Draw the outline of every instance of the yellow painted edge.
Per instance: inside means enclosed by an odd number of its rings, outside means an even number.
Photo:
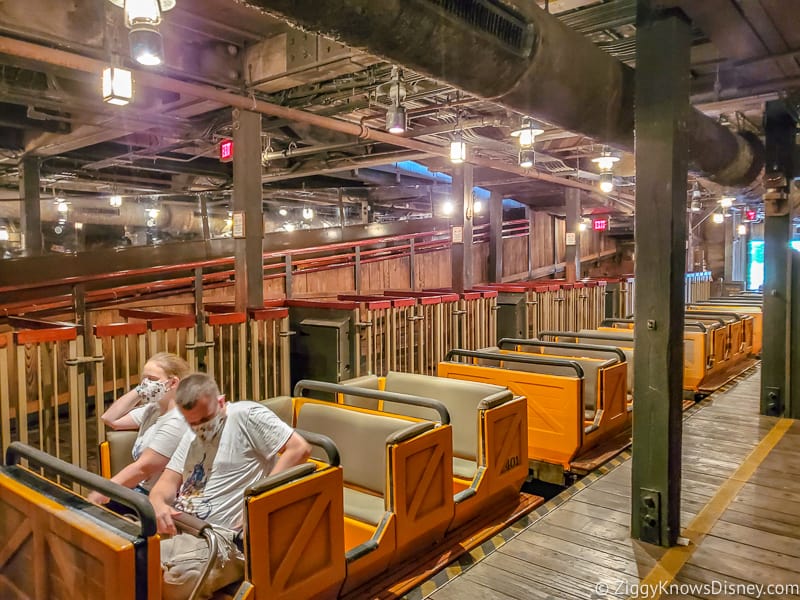
[[[711,499],[683,532],[683,536],[689,539],[688,546],[678,546],[670,548],[647,575],[641,580],[640,589],[652,590],[651,600],[658,600],[661,596],[661,590],[671,583],[677,574],[694,552],[747,482],[792,425],[795,420],[782,418],[774,426],[745,459],[739,467],[720,487]]]

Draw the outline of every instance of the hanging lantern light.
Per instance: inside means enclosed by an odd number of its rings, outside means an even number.
[[[715,212],[712,216],[712,220],[715,224],[719,224],[723,223],[725,219],[724,215],[720,212]]]
[[[463,140],[462,131],[457,131],[454,138],[450,143],[450,160],[452,164],[463,164],[466,160],[466,152],[467,154],[466,144]]]
[[[109,203],[111,207],[118,208],[122,206],[123,200],[122,196],[118,194],[113,194],[109,199]]]
[[[517,138],[520,150],[518,163],[521,168],[531,168],[535,163],[535,153],[533,148],[536,136],[540,135],[543,131],[530,117],[523,117],[520,128],[511,132],[511,136]]]
[[[129,31],[129,40],[131,56],[139,63],[146,66],[158,66],[164,61],[163,40],[158,28],[162,21],[162,13],[175,8],[176,0],[110,0],[113,4],[123,7],[125,24]]]
[[[129,104],[133,98],[133,79],[131,71],[123,67],[116,65],[112,59],[112,65],[105,68],[102,73],[102,87],[103,101],[109,104],[121,106]]]
[[[596,163],[600,172],[600,179],[599,184],[600,190],[604,193],[609,193],[614,190],[613,175],[613,168],[615,163],[619,161],[619,157],[612,154],[607,147],[604,147],[600,156],[592,159],[592,162]]]

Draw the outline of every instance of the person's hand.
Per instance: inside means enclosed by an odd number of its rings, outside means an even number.
[[[180,512],[168,505],[159,503],[154,505],[153,503],[157,526],[157,530],[159,534],[174,535],[178,533],[172,517]]]
[[[91,502],[98,504],[104,504],[108,503],[110,499],[106,496],[96,491],[93,491],[88,494],[87,499]]]

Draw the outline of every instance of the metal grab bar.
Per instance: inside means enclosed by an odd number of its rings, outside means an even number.
[[[489,352],[485,352],[456,349],[448,351],[444,361],[449,361],[454,356],[459,356],[524,364],[533,364],[568,367],[574,369],[580,378],[584,378],[584,371],[582,367],[578,362],[564,359],[546,358],[540,358],[533,356],[525,356],[506,354],[497,354]]]
[[[173,517],[173,521],[178,529],[193,536],[205,538],[208,545],[209,557],[187,600],[194,600],[197,596],[201,588],[209,576],[216,563],[218,554],[218,543],[211,524],[198,518],[193,515],[185,513],[181,513]]]
[[[339,450],[332,439],[326,435],[295,428],[295,432],[305,439],[308,443],[318,447],[325,451],[328,457],[328,463],[332,466],[339,466],[341,463]]]
[[[618,341],[632,343],[634,339],[631,337],[616,335],[612,333],[606,334],[606,332],[598,332],[594,333],[590,332],[582,333],[583,332],[560,331],[540,331],[539,336],[558,337],[558,336],[569,337],[591,339]],[[619,330],[622,331],[633,331],[631,330]]]
[[[738,320],[742,320],[743,316],[738,313],[727,311],[702,311],[690,310],[685,314],[695,314],[703,316],[715,316],[719,315],[723,317],[730,317],[734,318]]]
[[[124,487],[96,474],[89,472],[21,442],[15,441],[10,444],[6,452],[6,465],[10,466],[18,464],[21,459],[25,459],[33,463],[50,470],[74,482],[97,491],[117,502],[133,510],[138,517],[141,530],[141,537],[150,537],[156,534],[157,526],[153,508],[146,496]]]
[[[435,410],[440,416],[442,424],[450,424],[449,412],[444,404],[437,400],[412,395],[360,388],[359,387],[309,380],[301,380],[294,387],[294,397],[302,397],[305,391],[317,391],[334,393],[340,393],[363,398],[369,398],[418,406]]]
[[[634,324],[634,319],[630,318],[607,318],[601,321],[600,327],[612,325],[616,323],[627,324]]]
[[[504,344],[511,344],[521,346],[534,346],[575,349],[580,350],[582,349],[594,351],[614,354],[619,358],[620,362],[626,362],[626,355],[620,348],[607,345],[599,345],[564,342],[556,342],[532,339],[528,340],[511,338],[503,338],[498,342],[498,346],[502,349]]]

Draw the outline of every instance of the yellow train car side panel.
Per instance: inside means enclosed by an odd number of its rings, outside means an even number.
[[[697,391],[700,383],[705,376],[706,364],[706,351],[705,347],[706,335],[704,332],[684,331],[684,373],[683,388],[688,390]]]
[[[392,562],[403,559],[442,539],[454,515],[453,485],[452,430],[451,426],[442,426],[390,448],[390,457],[394,481],[391,487],[390,508],[397,516],[398,523],[404,523],[397,531],[396,544],[397,550]]]
[[[0,472],[0,576],[0,597],[45,600],[74,597],[76,593],[84,600],[101,600],[112,596],[117,600],[134,600],[136,591],[135,552],[132,542],[75,511],[71,510]],[[149,576],[147,597],[152,600],[161,599],[161,580],[160,557],[157,542],[149,545],[150,552],[147,572],[140,575]]]
[[[352,533],[354,529],[360,528],[368,535],[367,539],[374,539],[378,544],[376,549],[354,560],[348,561],[346,567],[346,578],[340,594],[346,594],[387,569],[393,557],[395,549],[395,541],[397,533],[396,518],[392,513],[386,513],[387,516],[377,530],[372,526],[361,523],[354,519],[345,516],[345,546],[348,551],[354,548],[349,542],[356,541],[347,533]]]
[[[526,398],[521,397],[494,407],[481,411],[480,436],[485,445],[481,449],[483,459],[478,462],[486,465],[485,476],[492,496],[517,496],[522,485],[528,475],[528,465],[526,459],[528,430],[526,409],[527,405]]]
[[[342,493],[343,481],[341,468],[331,467],[322,469],[293,483],[270,490],[247,500],[245,505],[247,526],[247,579],[254,586],[256,599],[287,600],[298,597],[315,598],[335,598],[345,578],[343,497]]]
[[[572,378],[455,363],[439,363],[439,376],[506,386],[516,395],[526,397],[527,427],[527,455],[529,459],[559,464],[567,468],[583,442],[583,405],[581,380]]]
[[[627,363],[620,363],[603,369],[601,376],[598,405],[602,410],[602,414],[597,432],[602,433],[603,437],[607,439],[609,433],[623,429],[630,424],[630,414],[627,409]]]

